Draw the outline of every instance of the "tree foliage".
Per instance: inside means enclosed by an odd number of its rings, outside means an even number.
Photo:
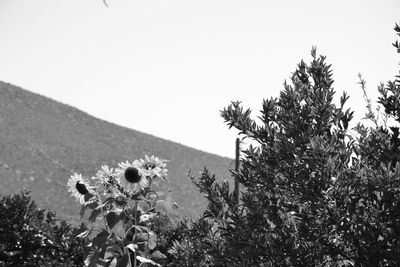
[[[384,108],[384,123],[373,113],[369,101],[367,117],[375,123],[369,127],[360,123],[353,129],[348,128],[354,113],[345,107],[348,96],[344,93],[340,98],[339,104],[335,104],[332,71],[324,56],[317,56],[315,47],[311,50],[312,59],[310,63],[300,62],[278,97],[263,101],[261,113],[257,120],[252,117],[249,109],[245,109],[240,102],[233,102],[221,112],[228,126],[238,129],[242,137],[250,139],[256,144],[243,151],[240,170],[231,174],[239,180],[242,188],[239,205],[235,202],[233,194],[227,182],[220,183],[207,170],[194,182],[210,203],[199,222],[207,224],[208,232],[196,238],[189,236],[173,245],[172,256],[177,264],[188,266],[201,266],[210,262],[216,266],[400,266],[400,145],[399,134],[400,112],[400,76],[379,88],[379,102]],[[202,259],[189,258],[192,250],[202,250]],[[394,121],[395,126],[387,127],[387,119]],[[400,45],[397,40],[394,44],[400,54]],[[179,258],[182,254],[184,250],[189,259]],[[396,24],[395,30],[400,36],[400,27]],[[195,224],[192,229],[200,229]]]
[[[76,235],[87,229],[83,224],[78,227],[71,226],[64,221],[58,223],[54,213],[38,208],[27,192],[23,192],[10,196],[5,196],[0,199],[0,266],[83,266],[86,245],[84,240],[76,238]]]

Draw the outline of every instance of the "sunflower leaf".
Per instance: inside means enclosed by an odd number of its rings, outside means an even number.
[[[142,263],[138,266],[141,266],[145,264],[150,264],[155,266],[159,266],[161,267],[161,265],[149,259],[145,258],[141,256],[136,256],[136,259]]]
[[[101,214],[101,210],[97,209],[94,209],[88,219],[88,221],[92,223],[96,220],[97,216]]]
[[[111,229],[119,222],[120,218],[121,217],[117,215],[117,214],[113,212],[109,212],[106,216],[106,219],[108,227]]]
[[[156,259],[154,260],[161,259],[165,259],[167,258],[164,254],[157,250],[158,251],[154,251],[151,255],[151,259]]]
[[[109,234],[106,230],[103,230],[97,234],[96,237],[94,237],[92,241],[93,245],[93,246],[102,247],[104,246],[108,238]]]
[[[149,232],[148,241],[148,246],[150,250],[152,250],[156,247],[157,243],[157,237],[155,233],[151,232]]]
[[[93,229],[93,227],[89,229],[84,231],[77,235],[77,237],[82,238],[88,237],[92,231]]]
[[[128,261],[129,259],[127,254],[124,254],[118,261],[116,267],[124,267],[128,266]]]
[[[87,203],[83,205],[82,206],[79,215],[80,213],[81,218],[83,217],[87,209],[93,209],[97,208],[98,204],[97,202],[90,202],[92,203]]]

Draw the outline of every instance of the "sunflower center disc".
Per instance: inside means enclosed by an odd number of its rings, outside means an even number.
[[[138,183],[140,181],[141,177],[139,174],[139,173],[138,169],[131,167],[129,167],[125,170],[124,175],[126,180],[131,183]]]
[[[76,188],[79,193],[83,195],[87,194],[88,192],[88,191],[85,185],[79,182],[76,183]]]

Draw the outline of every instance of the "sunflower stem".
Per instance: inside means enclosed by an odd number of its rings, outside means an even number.
[[[109,234],[110,234],[110,229],[107,223],[106,218],[104,214],[104,207],[102,207],[101,210],[102,215],[104,224],[106,229]],[[103,204],[101,198],[100,194],[99,196],[98,194],[98,199],[101,206]]]
[[[134,212],[135,223],[136,225],[138,224],[137,219],[137,215],[138,201],[135,201]],[[136,267],[136,251],[134,251],[134,261],[133,265],[134,263],[133,267]],[[136,236],[136,227],[134,230],[134,236]]]
[[[129,249],[127,249],[128,258],[129,264],[130,267],[132,267],[132,264],[130,254]],[[134,266],[136,266],[136,261],[134,258]],[[135,256],[135,251],[134,254]]]

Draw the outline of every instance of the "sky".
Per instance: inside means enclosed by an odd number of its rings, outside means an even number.
[[[99,0],[0,0],[0,80],[13,84],[78,108],[98,118],[212,153],[233,158],[235,154],[235,140],[237,132],[227,127],[219,112],[232,101],[240,100],[246,108],[252,109],[255,117],[260,115],[262,100],[277,96],[302,58],[308,63],[311,59],[310,50],[313,45],[317,46],[317,54],[327,55],[327,62],[332,65],[337,101],[343,90],[350,94],[349,107],[356,111],[356,120],[361,118],[365,110],[357,75],[361,73],[366,80],[368,93],[374,101],[377,96],[377,84],[393,79],[398,72],[399,56],[392,45],[396,38],[393,25],[400,22],[400,1],[346,0],[261,1],[213,0],[192,1],[186,0],[149,0],[145,1],[123,0],[107,0],[108,8]]]

